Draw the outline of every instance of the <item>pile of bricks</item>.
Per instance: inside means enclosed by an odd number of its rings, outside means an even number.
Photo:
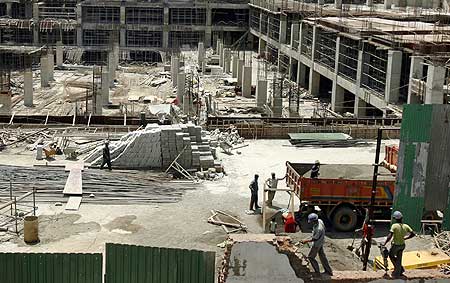
[[[216,151],[210,145],[210,139],[202,136],[202,127],[191,124],[166,125],[162,126],[151,124],[144,129],[129,133],[116,142],[112,142],[110,147],[112,163],[113,167],[136,169],[143,168],[167,169],[178,156],[177,162],[186,169],[208,170],[210,168],[222,167],[214,158],[212,154]],[[84,159],[94,165],[99,165],[102,161],[102,154],[103,146],[99,146],[90,154]]]

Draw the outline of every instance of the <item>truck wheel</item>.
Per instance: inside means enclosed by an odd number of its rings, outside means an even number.
[[[333,214],[332,221],[333,225],[336,230],[346,232],[355,230],[357,223],[357,213],[351,208],[347,206],[342,206],[336,209],[336,210]]]

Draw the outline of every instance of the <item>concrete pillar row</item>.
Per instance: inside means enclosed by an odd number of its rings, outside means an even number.
[[[250,66],[244,66],[243,68],[242,87],[242,93],[243,97],[250,98],[252,97],[251,93],[252,79],[252,67]]]
[[[26,69],[24,72],[24,105],[28,107],[32,107],[33,105],[33,73],[31,69]]]

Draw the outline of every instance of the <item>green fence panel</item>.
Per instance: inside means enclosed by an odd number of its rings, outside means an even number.
[[[106,279],[105,283],[205,283],[214,283],[215,279],[215,253],[211,252],[181,249],[151,247],[106,243]]]
[[[102,254],[72,254],[50,253],[0,253],[0,282],[17,283],[102,283],[103,270],[102,269]]]

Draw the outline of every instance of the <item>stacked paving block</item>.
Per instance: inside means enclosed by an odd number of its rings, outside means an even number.
[[[112,142],[110,146],[111,156],[113,167],[128,168],[156,168],[167,169],[178,156],[177,163],[186,169],[205,170],[216,167],[212,149],[210,146],[210,140],[206,137],[202,137],[202,127],[191,124],[170,125],[160,126],[153,124],[149,124],[145,129],[132,132],[124,136],[118,141]],[[85,160],[95,165],[100,165],[102,161],[102,155],[103,145],[96,148]]]

